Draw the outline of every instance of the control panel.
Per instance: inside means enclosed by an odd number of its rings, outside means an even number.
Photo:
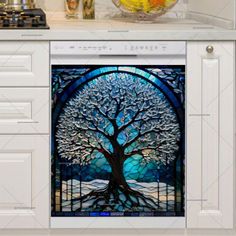
[[[181,41],[180,42],[172,41],[85,41],[65,41],[67,42],[59,41],[61,42],[55,41],[57,42],[51,42],[51,55],[186,55],[186,43]]]

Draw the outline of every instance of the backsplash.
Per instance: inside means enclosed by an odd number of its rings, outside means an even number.
[[[47,11],[63,11],[64,9],[64,0],[37,0],[37,5]],[[96,0],[96,9],[103,12],[107,11],[108,8],[110,13],[111,10],[117,11],[116,7],[113,5],[112,0]],[[186,0],[179,0],[179,2],[174,9],[175,10],[180,11],[184,11],[186,8],[186,4],[183,2],[186,2]]]

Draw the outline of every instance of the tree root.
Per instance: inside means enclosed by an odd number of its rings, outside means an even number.
[[[99,190],[94,190],[78,199],[73,200],[77,202],[81,202],[81,206],[75,211],[117,211],[115,212],[124,211],[131,211],[129,212],[138,211],[147,212],[161,210],[159,206],[159,201],[155,202],[154,200],[147,196],[141,193],[134,190],[120,187],[120,186],[114,189],[109,188],[109,184],[106,188]]]

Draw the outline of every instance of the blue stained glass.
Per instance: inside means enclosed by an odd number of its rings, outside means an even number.
[[[184,88],[185,78],[184,74],[185,70],[184,66],[52,66],[52,100],[53,104],[52,121],[52,216],[94,216],[98,217],[121,216],[184,216],[184,138],[185,132],[184,128],[185,92]]]

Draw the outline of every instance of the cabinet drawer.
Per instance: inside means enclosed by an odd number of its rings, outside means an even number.
[[[0,217],[0,229],[19,228],[48,228],[49,222],[49,152],[49,135],[0,135]]]
[[[47,88],[0,88],[0,134],[36,134],[40,133],[49,134],[49,89]]]
[[[2,42],[0,45],[0,86],[45,86],[49,86],[49,46],[48,42]]]

